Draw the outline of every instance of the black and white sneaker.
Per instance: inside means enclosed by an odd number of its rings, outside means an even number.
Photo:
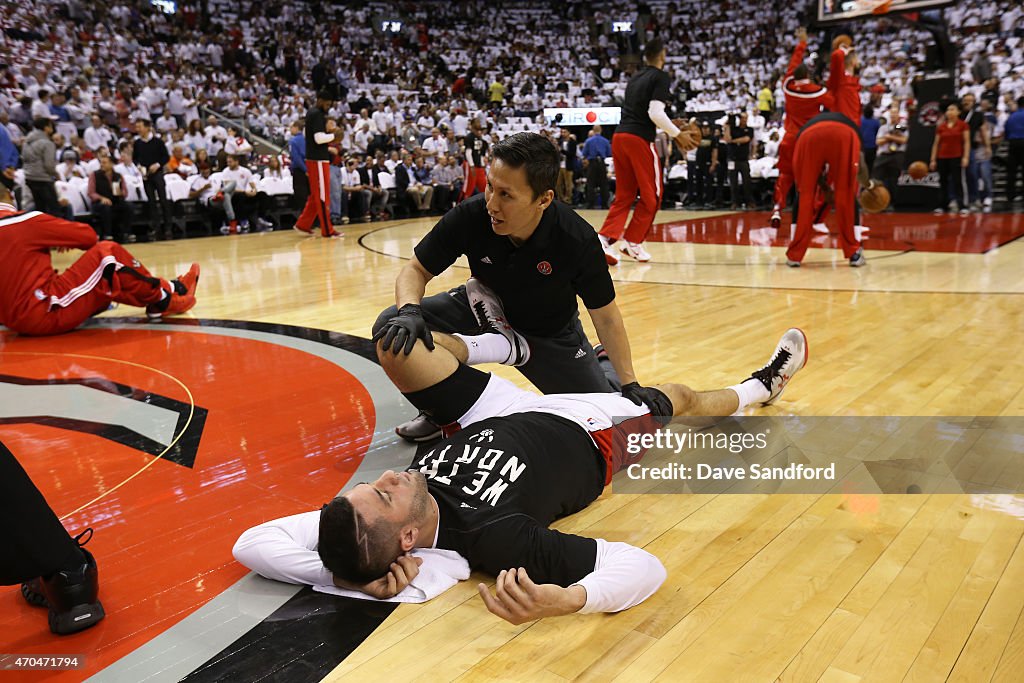
[[[809,356],[809,347],[805,334],[798,328],[790,328],[784,334],[777,345],[773,354],[767,365],[751,374],[751,378],[759,380],[769,392],[769,396],[762,405],[769,405],[776,401],[796,372],[803,368]]]
[[[867,262],[864,256],[862,247],[859,247],[853,256],[850,257],[849,262],[850,267],[860,267],[865,266]]]
[[[471,278],[467,281],[466,289],[471,309],[482,331],[486,333],[495,333],[500,334],[508,340],[511,346],[510,356],[500,363],[515,366],[522,366],[530,360],[530,350],[528,342],[522,335],[515,331],[507,321],[499,298],[492,290],[475,278]]]

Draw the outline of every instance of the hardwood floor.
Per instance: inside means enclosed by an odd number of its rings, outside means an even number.
[[[487,614],[471,579],[423,606],[402,606],[326,680],[395,680],[409,676],[428,680],[915,681],[1020,681],[1024,657],[1024,495],[627,495],[607,493],[590,508],[557,524],[558,529],[642,545],[665,563],[670,577],[658,594],[636,608],[614,616],[573,616],[514,627]],[[868,251],[868,267],[851,270],[835,249],[811,249],[808,268],[786,269],[781,247],[728,244],[652,243],[653,264],[622,263],[613,272],[639,378],[646,383],[673,381],[708,390],[737,382],[765,362],[781,332],[794,325],[804,329],[810,341],[811,360],[768,414],[826,415],[1024,415],[1024,247],[1019,240],[985,254]],[[366,336],[378,312],[392,303],[395,274],[432,221],[412,220],[350,227],[344,240],[309,239],[290,232],[137,245],[131,249],[153,272],[168,276],[199,260],[203,268],[195,316],[289,323]],[[464,263],[430,283],[428,294],[466,280]],[[495,371],[525,386],[517,372],[503,366]],[[663,212],[659,221],[693,218],[680,212]],[[595,224],[601,212],[583,212]]]

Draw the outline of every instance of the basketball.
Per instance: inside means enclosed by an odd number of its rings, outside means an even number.
[[[911,163],[907,170],[909,176],[915,180],[922,180],[929,172],[928,164],[921,160]]]
[[[890,203],[890,194],[884,185],[877,184],[869,188],[862,190],[859,196],[859,201],[862,208],[865,212],[872,213],[877,213],[882,211],[888,207]]]
[[[849,47],[853,45],[852,37],[846,34],[842,34],[833,39],[832,46],[833,51],[842,47]]]

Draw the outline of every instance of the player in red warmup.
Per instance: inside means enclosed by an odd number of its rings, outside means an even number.
[[[96,233],[89,225],[65,220],[36,211],[18,212],[7,188],[0,185],[0,324],[22,334],[47,335],[70,331],[90,317],[106,310],[113,301],[144,308],[150,317],[163,317],[183,313],[194,307],[199,265],[194,263],[187,273],[172,281],[156,278],[122,246],[113,241],[99,241]],[[50,249],[80,249],[86,252],[62,274],[52,267]]]
[[[826,112],[815,117],[798,133],[793,155],[796,187],[800,197],[795,235],[787,250],[787,266],[800,267],[812,236],[812,225],[816,208],[812,199],[824,181],[827,193],[832,192],[838,223],[840,245],[851,267],[863,266],[866,262],[861,246],[854,233],[854,221],[857,184],[868,186],[867,170],[860,167],[860,129],[848,118],[837,112]]]
[[[809,69],[803,62],[807,47],[807,32],[802,26],[797,32],[797,43],[787,69],[783,83],[785,102],[784,137],[779,147],[777,167],[779,172],[774,191],[774,202],[771,226],[777,229],[781,223],[781,211],[785,206],[787,197],[794,183],[793,152],[799,131],[806,125],[809,120],[821,112],[822,108],[831,109],[834,105],[833,97],[828,88],[810,78]]]

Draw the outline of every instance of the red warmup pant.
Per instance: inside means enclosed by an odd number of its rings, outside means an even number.
[[[10,324],[11,328],[23,334],[39,335],[58,334],[72,330],[89,318],[107,309],[112,301],[140,307],[160,301],[164,291],[170,292],[170,284],[153,276],[137,259],[119,244],[109,241],[101,241],[87,251],[65,271],[56,277],[38,294],[30,293],[35,303],[20,319]]]
[[[314,220],[319,220],[322,234],[328,236],[333,228],[330,219],[330,178],[328,161],[316,161],[306,160],[307,175],[309,183],[309,194],[304,209],[296,221],[295,227],[305,231],[311,231]]]
[[[463,189],[460,201],[468,198],[472,196],[477,192],[485,192],[487,180],[485,168],[476,166],[470,167],[467,161],[463,161],[464,179]]]
[[[654,218],[661,202],[663,177],[661,165],[654,144],[630,133],[614,133],[612,147],[616,187],[614,201],[599,233],[611,241],[624,237],[628,242],[643,243],[653,224]],[[628,227],[624,229],[627,215],[639,192],[639,199]]]
[[[792,133],[785,136],[779,146],[777,168],[779,172],[774,191],[774,202],[781,210],[785,208],[788,195],[794,184],[793,165],[792,160],[795,143],[796,133]]]
[[[811,240],[815,206],[813,201],[820,176],[828,168],[828,176],[834,190],[834,204],[838,222],[840,245],[846,258],[851,258],[860,246],[854,234],[854,210],[860,154],[860,139],[855,130],[846,124],[834,121],[823,121],[803,130],[794,148],[793,164],[795,173],[795,180],[800,199],[795,236],[786,252],[789,260],[802,261]]]

